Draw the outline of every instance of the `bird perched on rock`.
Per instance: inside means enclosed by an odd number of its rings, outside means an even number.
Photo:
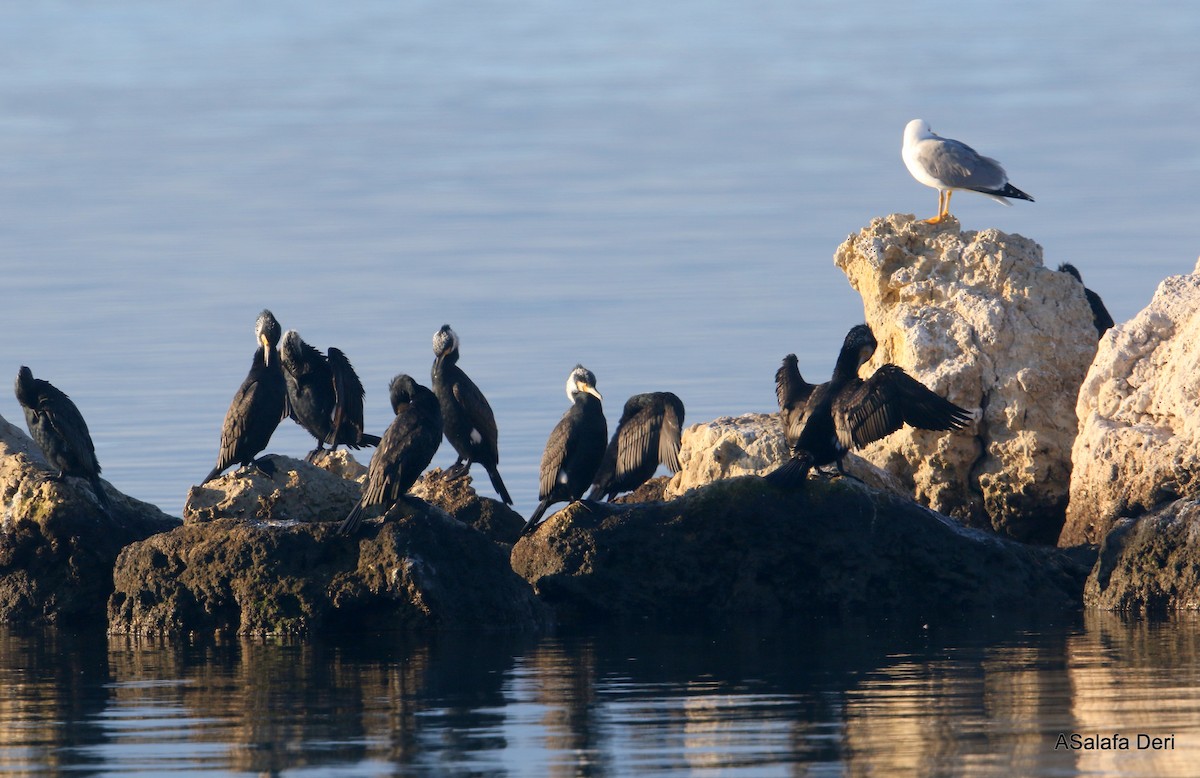
[[[459,355],[459,338],[449,325],[444,325],[433,335],[433,349],[435,358],[432,368],[432,388],[441,406],[445,436],[457,452],[456,463],[445,471],[444,478],[453,479],[466,475],[474,462],[481,464],[487,471],[494,488],[506,505],[513,502],[498,471],[498,431],[493,412],[486,398],[477,386],[458,365]]]
[[[936,394],[894,364],[884,364],[866,381],[858,377],[858,370],[874,353],[878,343],[866,324],[856,326],[849,331],[840,352],[830,381],[815,388],[808,400],[808,417],[794,444],[790,459],[766,477],[769,482],[784,486],[802,483],[811,467],[835,463],[841,472],[841,461],[851,448],[861,448],[898,430],[905,424],[927,430],[959,430],[973,418],[969,412]]]
[[[285,376],[290,412],[293,419],[317,439],[317,447],[305,457],[310,462],[328,443],[332,452],[340,443],[354,449],[378,445],[380,437],[364,433],[364,389],[348,358],[337,348],[329,347],[327,356],[303,340],[295,330],[288,330],[283,336],[280,348],[280,354]]]
[[[217,464],[201,483],[206,483],[216,478],[223,470],[236,463],[245,466],[252,466],[269,475],[273,472],[273,464],[255,458],[266,447],[277,426],[288,413],[287,394],[284,377],[276,347],[280,340],[281,326],[269,310],[263,310],[256,320],[255,332],[258,343],[249,372],[235,394],[224,420]]]
[[[604,455],[607,437],[607,426],[602,407],[602,397],[596,388],[595,375],[581,365],[576,365],[567,379],[566,390],[571,405],[551,432],[541,460],[539,497],[540,503],[522,530],[523,535],[536,526],[549,506],[557,502],[579,500],[590,485]]]
[[[1115,322],[1098,294],[1085,286],[1084,291],[1085,295],[1093,314],[1093,323],[1098,333],[1098,337],[1102,337],[1106,331],[1114,326]],[[1061,263],[1057,269],[1059,272],[1063,272],[1073,277],[1083,285],[1081,274],[1075,266],[1069,263]]]
[[[110,504],[99,476],[101,469],[95,454],[94,445],[84,418],[72,400],[48,381],[34,378],[29,367],[20,366],[14,388],[16,399],[22,407],[30,435],[38,445],[49,464],[58,471],[53,480],[63,480],[67,475],[89,480],[100,506],[108,513]]]
[[[619,423],[606,449],[588,498],[592,500],[607,498],[610,502],[618,493],[635,490],[651,478],[660,463],[674,473],[680,470],[679,456],[684,410],[683,402],[674,394],[667,391],[632,395],[625,405]]]
[[[949,216],[949,206],[952,193],[957,190],[978,192],[1004,205],[1011,205],[1006,198],[1015,198],[1033,202],[1033,198],[1010,184],[1005,169],[995,160],[981,155],[969,146],[959,141],[941,137],[932,132],[927,122],[915,118],[906,125],[903,138],[902,158],[908,170],[917,181],[939,191],[938,215],[924,221],[935,225]]]
[[[377,505],[391,506],[407,499],[405,495],[432,460],[440,444],[443,432],[443,421],[438,399],[429,389],[415,382],[410,376],[402,374],[394,377],[389,386],[389,397],[395,416],[380,441],[369,465],[367,480],[360,499],[338,528],[338,534],[345,535],[356,530],[361,523],[366,507]]]

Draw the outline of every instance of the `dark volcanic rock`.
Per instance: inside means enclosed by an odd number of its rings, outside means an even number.
[[[1147,515],[1117,520],[1103,540],[1095,567],[1088,579],[1084,593],[1086,605],[1107,610],[1159,615],[1172,611],[1200,609],[1200,499],[1181,499]]]
[[[226,519],[190,524],[125,549],[114,573],[116,588],[109,605],[109,630],[114,633],[179,634],[304,635],[339,631],[456,628],[535,629],[545,625],[547,613],[526,584],[511,571],[501,548],[477,531],[434,509],[366,524],[355,537],[336,537],[336,524],[253,522]]]
[[[1031,547],[963,527],[908,500],[877,492],[845,479],[809,482],[801,492],[785,492],[769,486],[760,477],[748,476],[717,482],[667,503],[589,508],[576,502],[551,517],[535,533],[520,540],[512,549],[511,564],[564,618],[601,616],[689,620],[712,618],[722,622],[752,615],[766,618],[875,612],[934,620],[960,617],[968,612],[1028,611],[1055,612],[1079,607],[1087,568],[1057,549]]]
[[[180,525],[180,519],[166,515],[153,506],[121,494],[106,483],[106,492],[112,508],[108,515],[100,507],[88,481],[69,477],[60,482],[49,479],[52,474],[29,437],[0,417],[0,505],[4,511],[0,529],[0,623],[70,623],[103,619],[107,600],[113,588],[111,570],[122,547]]]

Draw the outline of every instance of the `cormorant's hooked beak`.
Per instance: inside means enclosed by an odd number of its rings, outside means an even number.
[[[576,388],[578,392],[590,394],[602,401],[603,400],[602,396],[595,387],[583,381],[576,381]]]
[[[265,333],[259,335],[259,339],[264,351],[264,363],[269,366],[271,353],[273,350]]]

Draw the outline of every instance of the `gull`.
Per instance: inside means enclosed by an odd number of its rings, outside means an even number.
[[[1006,172],[996,160],[981,155],[961,141],[941,137],[931,131],[928,123],[921,119],[913,119],[905,126],[902,157],[908,170],[917,181],[939,191],[939,209],[937,215],[924,221],[931,224],[938,224],[949,216],[949,203],[953,191],[961,190],[979,192],[1006,206],[1011,205],[1006,198],[1016,198],[1033,202],[1033,198],[1010,184]]]

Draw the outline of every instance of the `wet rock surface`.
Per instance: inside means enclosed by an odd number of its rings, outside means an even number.
[[[879,492],[847,479],[810,480],[802,491],[784,492],[753,476],[720,481],[663,504],[590,506],[575,502],[549,517],[538,530],[512,547],[511,565],[564,618],[732,620],[744,617],[779,618],[871,613],[927,619],[957,619],[981,613],[1016,610],[1051,612],[1078,608],[1090,558],[1083,563],[1055,548],[1029,546],[963,527],[912,502]]]
[[[1101,544],[1098,560],[1088,579],[1085,591],[1085,604],[1092,607],[1141,615],[1161,615],[1174,611],[1200,609],[1200,500],[1186,499],[1173,502],[1149,514],[1117,520]]]

